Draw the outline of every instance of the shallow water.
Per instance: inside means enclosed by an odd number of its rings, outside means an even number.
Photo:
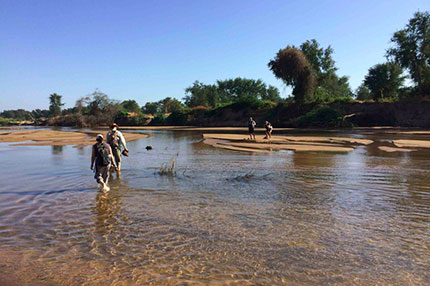
[[[0,159],[2,163],[0,194],[0,285],[198,285],[429,285],[430,279],[430,152],[421,150],[413,153],[386,153],[375,148],[393,138],[430,139],[424,135],[399,135],[370,132],[355,133],[351,135],[376,140],[374,144],[359,147],[350,153],[297,153],[286,151],[267,154],[253,154],[217,149],[202,143],[200,132],[145,131],[153,136],[128,144],[131,156],[124,159],[122,177],[110,179],[111,191],[106,194],[99,191],[89,168],[91,147],[79,149],[68,146],[29,146],[15,147],[0,143]],[[174,158],[176,176],[159,175],[160,168]],[[146,145],[153,145],[153,150],[145,151]]]

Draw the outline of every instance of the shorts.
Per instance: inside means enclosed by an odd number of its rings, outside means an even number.
[[[251,134],[255,132],[254,129],[254,127],[249,127],[249,133]]]
[[[96,163],[95,170],[95,174],[94,178],[96,179],[97,183],[101,183],[101,179],[103,179],[103,182],[107,184],[109,177],[109,172],[111,165],[112,164],[110,164],[106,166],[98,165]]]

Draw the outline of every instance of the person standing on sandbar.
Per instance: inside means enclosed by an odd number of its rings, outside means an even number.
[[[106,137],[106,141],[110,146],[112,148],[112,152],[115,160],[116,165],[116,169],[119,173],[120,172],[121,166],[121,153],[123,149],[128,155],[128,150],[127,148],[126,141],[123,135],[119,130],[118,132],[118,126],[115,122],[110,126],[111,130],[107,133]]]
[[[249,136],[250,134],[250,140],[254,140],[254,141],[256,140],[255,131],[256,122],[254,121],[252,117],[249,117],[248,124]]]

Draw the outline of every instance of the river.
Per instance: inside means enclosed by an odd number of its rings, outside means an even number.
[[[3,167],[0,180],[0,285],[173,285],[430,285],[430,152],[423,149],[410,153],[389,153],[379,150],[376,146],[394,138],[430,139],[429,135],[402,135],[373,131],[353,131],[349,136],[372,139],[376,143],[359,147],[348,153],[302,152],[282,151],[265,154],[249,153],[217,149],[202,142],[202,133],[198,131],[150,131],[150,137],[129,143],[130,157],[124,158],[121,179],[114,175],[110,182],[110,193],[100,192],[90,170],[91,147],[77,148],[70,146],[12,146],[0,143],[0,159]],[[175,163],[175,174],[160,174],[162,166],[170,166],[173,159]],[[146,145],[151,145],[154,149],[147,151]],[[323,131],[310,135],[325,135]]]

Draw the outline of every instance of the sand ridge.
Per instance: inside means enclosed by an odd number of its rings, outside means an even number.
[[[347,152],[355,150],[352,145],[367,145],[373,143],[373,140],[355,138],[337,137],[307,136],[273,136],[271,140],[263,139],[263,136],[257,136],[257,141],[249,140],[245,134],[203,134],[204,141],[203,142],[212,146],[220,148],[240,151],[255,152],[269,152],[275,150],[290,150],[298,152],[308,152],[312,151],[327,152]]]
[[[25,142],[23,143],[10,144],[13,146],[58,146],[73,145],[76,147],[95,144],[95,136],[100,133],[105,135],[106,131],[70,131],[44,130],[32,130],[29,131],[0,132],[0,143]],[[127,141],[132,141],[147,137],[147,134],[137,133],[128,133],[122,132]]]

